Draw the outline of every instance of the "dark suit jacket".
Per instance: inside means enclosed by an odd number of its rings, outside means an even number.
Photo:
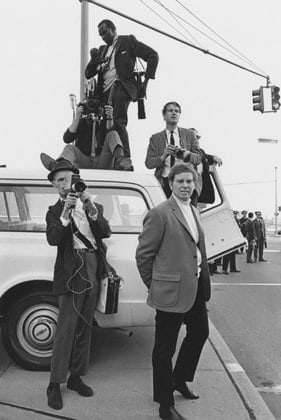
[[[259,239],[264,238],[262,239],[266,240],[266,235],[265,224],[263,219],[258,220],[256,217],[253,221],[255,231],[256,235],[257,238]]]
[[[146,76],[147,78],[154,79],[156,70],[158,63],[158,56],[157,52],[148,46],[138,41],[133,35],[127,36],[118,36],[115,52],[115,65],[120,81],[133,101],[137,99],[137,87],[133,73],[137,56],[142,59],[147,63]],[[88,79],[96,75],[98,72],[97,68],[107,51],[108,47],[106,44],[99,47],[99,52],[96,59],[91,59],[85,70],[85,77]],[[98,83],[99,91],[101,94],[102,82],[102,76],[99,72],[98,76]]]
[[[155,169],[155,175],[158,180],[162,185],[162,176],[163,170],[165,166],[165,160],[163,163],[160,158],[168,144],[166,133],[166,129],[162,131],[152,135],[150,139],[145,160],[145,164],[148,169]],[[178,127],[180,140],[180,145],[184,148],[191,152],[189,162],[193,164],[196,167],[201,161],[201,154],[198,140],[193,130],[190,130],[183,128]],[[200,193],[202,188],[202,181],[200,176],[196,188],[197,192]]]
[[[192,307],[196,297],[198,282],[197,274],[198,272],[196,246],[195,242],[182,212],[172,196],[170,198],[148,212],[145,217],[143,231],[139,236],[139,244],[137,248],[136,255],[137,264],[142,280],[149,289],[148,304],[154,308],[168,312],[184,313]],[[202,258],[200,281],[202,282],[202,290],[205,300],[208,301],[210,297],[210,280],[206,255],[204,236],[199,217],[199,212],[195,207],[191,206],[192,211],[195,218],[199,234],[199,247]]]
[[[57,246],[57,255],[55,263],[54,272],[53,293],[57,295],[66,294],[67,292],[67,282],[74,272],[75,264],[75,255],[73,247],[73,241],[71,227],[70,223],[66,228],[62,225],[60,218],[63,207],[60,199],[55,205],[49,207],[46,217],[47,227],[46,234],[48,243],[53,246]],[[98,210],[98,216],[96,221],[92,221],[89,217],[88,219],[91,229],[97,242],[103,238],[110,237],[111,231],[107,221],[103,216],[103,207],[96,203],[96,206]]]
[[[252,220],[248,218],[245,223],[244,226],[244,230],[246,238],[250,241],[256,238],[255,226]]]

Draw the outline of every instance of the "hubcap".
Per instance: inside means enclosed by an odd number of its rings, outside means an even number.
[[[27,310],[23,312],[18,322],[17,329],[17,337],[21,346],[22,346],[25,351],[34,356],[44,358],[50,357],[52,353],[52,347],[57,323],[58,309],[56,306],[50,304],[42,303],[28,308]]]

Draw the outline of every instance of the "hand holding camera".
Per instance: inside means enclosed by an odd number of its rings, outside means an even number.
[[[175,146],[169,144],[165,149],[163,155],[162,154],[162,158],[163,162],[168,156],[173,156],[175,151]]]
[[[178,146],[175,147],[175,152],[174,154],[176,158],[182,160],[187,161],[190,154],[190,151],[187,150]]]

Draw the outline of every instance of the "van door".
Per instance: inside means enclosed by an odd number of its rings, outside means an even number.
[[[201,219],[205,235],[206,248],[208,260],[213,260],[240,248],[246,244],[245,238],[242,235],[239,227],[233,216],[233,212],[217,172],[214,166],[210,166],[209,173],[211,182],[209,188],[213,188],[214,196],[214,201],[212,204],[199,202],[198,205],[201,215]]]

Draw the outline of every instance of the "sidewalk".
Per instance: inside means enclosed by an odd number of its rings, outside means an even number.
[[[132,338],[117,330],[98,330],[96,336],[98,343],[94,352],[90,370],[84,381],[93,386],[96,395],[92,398],[83,398],[62,386],[64,405],[63,410],[57,411],[48,408],[46,400],[46,388],[49,376],[49,372],[28,372],[11,363],[4,367],[1,361],[0,394],[0,420],[47,420],[51,418],[78,420],[158,420],[158,405],[153,403],[151,396],[152,388],[151,351],[153,343],[154,328],[132,328],[133,333]],[[195,380],[191,387],[200,395],[200,399],[195,401],[184,400],[180,394],[175,393],[176,406],[179,412],[190,420],[274,420],[273,416],[239,364],[211,322],[210,323],[210,337],[204,349]],[[180,340],[184,332],[182,328]]]

